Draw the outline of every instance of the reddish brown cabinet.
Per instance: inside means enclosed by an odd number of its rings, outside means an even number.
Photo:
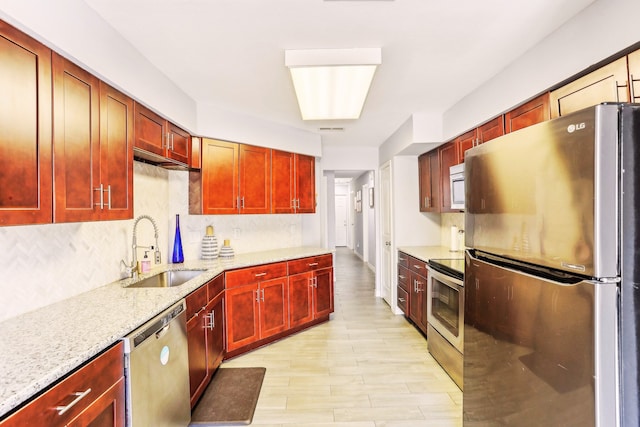
[[[427,335],[427,280],[428,276],[427,267],[427,263],[409,255],[408,263],[409,277],[408,289],[409,297],[409,317],[420,330]]]
[[[419,174],[420,212],[439,212],[440,208],[440,169],[439,154],[438,149],[419,155],[418,162]]]
[[[549,93],[547,92],[521,105],[506,113],[505,114],[505,132],[508,133],[539,123],[550,120],[550,116]]]
[[[201,159],[201,170],[190,172],[189,203],[190,214],[265,214],[271,212],[271,149],[253,146],[231,142],[202,138],[200,151]]]
[[[271,187],[272,203],[272,213],[315,213],[315,157],[276,150],[272,150],[272,169],[271,173],[272,179]]]
[[[479,142],[477,129],[473,129],[455,138],[453,142],[456,147],[455,149],[457,157],[455,164],[459,164],[464,162],[464,153],[469,149],[479,144]],[[449,171],[447,168],[446,173],[448,177]]]
[[[226,351],[229,353],[248,346],[288,329],[288,279],[286,273],[286,262],[235,270],[225,273],[226,279],[226,297],[225,301],[226,323]]]
[[[0,225],[10,225],[48,223],[52,222],[52,133],[51,110],[52,106],[51,93],[51,50],[0,20],[0,92],[5,100],[12,101],[0,103],[0,157],[12,161],[4,161],[0,173]]]
[[[459,210],[452,210],[451,207],[450,171],[450,167],[458,164],[458,146],[454,140],[443,145],[438,149],[439,157],[439,170],[440,174],[439,178],[440,188],[440,195],[441,199],[439,209],[440,212],[456,212]]]
[[[193,292],[186,297],[188,354],[189,362],[190,400],[192,409],[205,390],[215,371],[221,363],[224,353],[224,276],[220,274],[206,284]]]
[[[271,149],[243,144],[240,144],[239,157],[239,212],[245,214],[266,214],[271,212]]]
[[[123,343],[118,343],[81,367],[75,372],[36,398],[31,402],[0,422],[0,427],[27,426],[48,426],[52,427],[65,426],[90,426],[125,427],[125,392]]]
[[[331,254],[321,256],[305,258],[288,262],[289,276],[289,319],[290,327],[293,328],[330,315],[334,311],[333,292],[333,270],[332,266],[333,258]]]
[[[186,167],[189,163],[189,153],[191,149],[191,138],[189,133],[163,118],[158,114],[146,107],[136,102],[135,105],[135,140],[134,144],[136,156],[164,166],[168,163]]]
[[[398,252],[397,277],[397,305],[407,318],[410,314],[410,310],[411,274],[409,268],[408,270],[409,256],[402,252]]]
[[[54,222],[68,222],[133,218],[133,101],[59,55],[53,54],[53,76],[54,170]]]

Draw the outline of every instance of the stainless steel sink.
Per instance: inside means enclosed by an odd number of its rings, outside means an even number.
[[[151,288],[172,287],[179,286],[192,279],[202,274],[206,270],[176,270],[172,271],[166,271],[156,275],[143,279],[126,287],[135,288]]]

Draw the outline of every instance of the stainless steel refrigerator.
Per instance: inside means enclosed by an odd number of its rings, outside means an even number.
[[[640,106],[629,104],[603,104],[511,133],[467,151],[465,161],[466,203],[465,220],[466,242],[465,281],[464,371],[463,425],[564,426],[639,426],[637,323],[640,304],[640,263],[636,263],[640,220]]]

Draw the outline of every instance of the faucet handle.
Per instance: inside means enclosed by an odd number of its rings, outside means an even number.
[[[127,262],[121,259],[120,265],[124,267],[124,270],[129,277],[130,278],[134,278],[136,271],[137,273],[136,266],[134,265],[130,265],[126,263]]]

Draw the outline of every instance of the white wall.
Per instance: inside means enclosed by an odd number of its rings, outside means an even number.
[[[307,131],[262,120],[241,114],[222,110],[210,105],[198,104],[197,112],[198,130],[199,135],[213,138],[278,149],[318,157],[322,156],[321,140],[320,136]]]
[[[196,130],[196,104],[170,80],[147,61],[133,46],[111,27],[92,9],[83,0],[57,0],[53,1],[31,0],[0,0],[0,17],[73,61],[115,87],[150,107],[191,132]]]
[[[457,135],[499,114],[549,88],[596,63],[640,41],[640,26],[637,21],[640,14],[640,0],[598,0],[511,64],[498,74],[445,112],[443,128],[445,140]]]
[[[393,229],[393,240],[395,247],[402,246],[427,245],[439,245],[441,240],[440,231],[440,215],[421,213],[419,209],[418,161],[416,156],[397,156],[393,158],[392,176],[393,198],[392,205],[394,222]]]
[[[358,147],[352,146],[346,147],[324,146],[322,154],[322,161],[321,166],[323,171],[329,170],[336,171],[360,171],[377,170],[379,164],[378,159],[378,149],[374,147]]]

